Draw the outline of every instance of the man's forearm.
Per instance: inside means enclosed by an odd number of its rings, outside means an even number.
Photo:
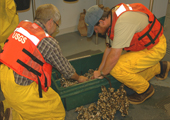
[[[118,61],[120,56],[121,56],[122,50],[123,49],[115,49],[113,47],[107,57],[105,64],[102,70],[101,70],[104,76],[105,75],[106,75],[110,73],[110,72],[114,67]]]
[[[111,48],[106,47],[106,48],[103,55],[101,64],[100,65],[98,70],[101,71],[103,68],[105,64],[106,60],[107,57],[111,49]]]

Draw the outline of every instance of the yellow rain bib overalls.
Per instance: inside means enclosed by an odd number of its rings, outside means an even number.
[[[4,95],[5,99],[3,102],[4,106],[4,110],[6,110],[6,108],[12,108],[12,120],[64,120],[65,118],[65,110],[63,106],[63,104],[59,95],[50,87],[49,88],[47,92],[42,91],[43,98],[39,98],[38,87],[38,85],[34,82],[31,84],[27,86],[22,86],[15,83],[14,75],[13,74],[13,70],[9,68],[6,65],[2,64],[0,66],[0,83],[2,91]],[[2,49],[4,45],[4,43],[9,36],[14,30],[17,26],[19,22],[18,14],[17,14],[16,10],[16,6],[14,0],[0,0],[0,27],[1,25],[0,34],[0,48]]]

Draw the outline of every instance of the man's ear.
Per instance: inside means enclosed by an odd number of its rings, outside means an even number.
[[[47,21],[48,26],[52,27],[50,26],[54,25],[51,23],[53,23],[53,19],[51,17],[51,19]]]
[[[99,20],[100,26],[104,26],[106,24],[105,21],[106,20]]]
[[[52,29],[53,23],[53,19],[48,20],[45,24],[44,24],[49,34],[51,27]]]

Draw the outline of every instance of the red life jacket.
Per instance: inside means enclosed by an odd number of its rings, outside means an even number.
[[[28,21],[21,21],[15,30],[8,38],[5,44],[2,52],[0,55],[0,62],[1,62],[6,65],[12,69],[18,74],[36,82],[38,85],[39,83],[39,91],[41,95],[42,93],[42,89],[46,92],[51,85],[51,80],[52,66],[46,62],[37,47],[40,42],[43,38],[50,37],[47,33],[45,33],[43,29],[35,23],[32,23]]]
[[[143,5],[139,3],[130,4],[126,4],[122,3],[117,5],[118,8],[112,13],[113,19],[112,21],[111,32],[109,28],[107,35],[108,33],[108,37],[110,33],[110,39],[113,40],[114,36],[114,29],[117,19],[124,13],[128,11],[141,12],[142,12],[148,15],[149,19],[149,24],[140,32],[135,33],[133,37],[129,47],[124,48],[125,50],[130,51],[138,51],[142,50],[146,48],[149,50],[150,49],[159,42],[159,38],[163,33],[163,26],[161,24],[152,13],[153,12],[150,12],[148,8],[147,8]]]

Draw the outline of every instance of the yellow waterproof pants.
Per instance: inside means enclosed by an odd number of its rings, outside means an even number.
[[[16,84],[14,79],[13,70],[3,64],[1,65],[0,66],[0,78],[1,88],[3,93],[5,97],[5,101],[3,101],[6,108],[7,107],[12,107],[13,111],[12,116],[13,114],[13,120],[64,120],[65,118],[65,110],[63,106],[63,104],[59,95],[51,88],[49,88],[47,92],[44,92],[43,90],[42,96],[43,94],[43,98],[39,98],[38,85],[34,82],[27,86],[23,86]]]
[[[19,18],[16,10],[16,6],[14,0],[0,0],[0,48],[3,48],[4,44],[4,43],[8,37],[14,30],[18,24],[19,22]]]
[[[145,49],[140,51],[134,52],[128,52],[122,55],[121,56],[118,61],[118,62],[115,66],[111,71],[110,74],[114,77],[119,81],[135,91],[139,94],[140,94],[146,91],[149,86],[149,82],[147,82],[155,76],[155,75],[160,74],[160,65],[159,61],[163,58],[166,53],[166,49],[167,45],[166,43],[166,39],[164,35],[163,34],[160,38],[160,39],[159,43],[149,50]]]

